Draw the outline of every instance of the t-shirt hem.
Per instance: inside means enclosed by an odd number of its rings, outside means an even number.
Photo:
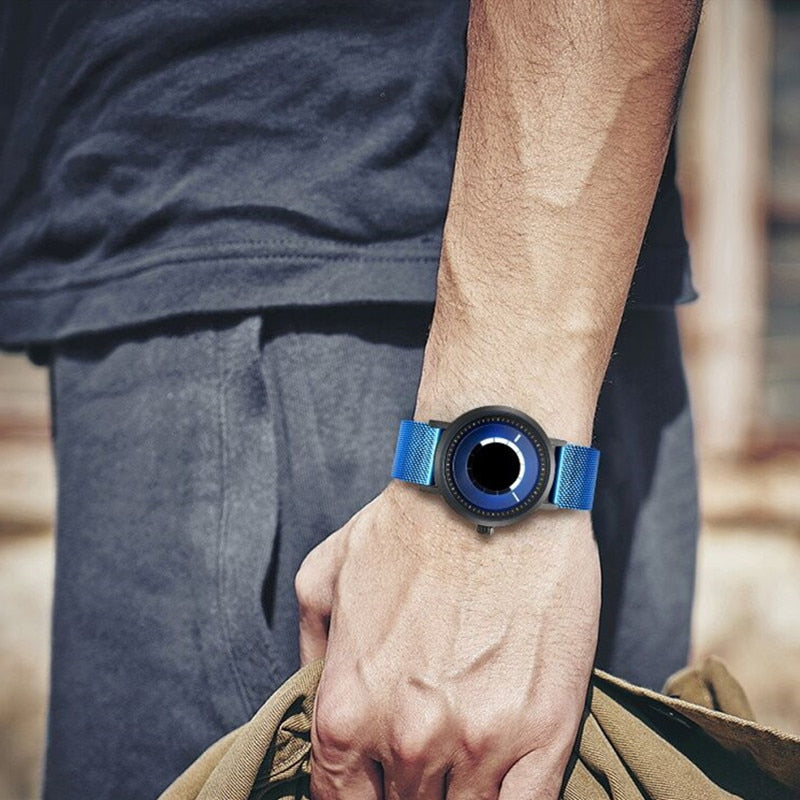
[[[0,347],[13,350],[91,333],[140,325],[180,315],[246,312],[284,306],[385,302],[435,303],[439,253],[380,255],[373,252],[306,255],[231,255],[169,261],[150,260],[148,267],[116,275],[108,280],[93,282],[89,292],[83,283],[66,284],[55,288],[0,288]],[[648,253],[645,266],[641,258],[628,301],[629,308],[660,307],[689,302],[697,298],[689,273],[688,252],[680,250]],[[646,266],[648,279],[638,284],[637,273]],[[655,264],[650,261],[669,260],[669,270]],[[652,279],[660,273],[666,277],[659,283]]]
[[[405,302],[434,303],[439,256],[410,256],[379,260],[362,256],[332,258],[327,254],[319,257],[285,258],[246,257],[157,264],[151,268],[95,283],[89,292],[84,285],[67,285],[54,289],[0,291],[0,345],[10,349],[106,330],[129,327],[178,315],[243,312],[272,307],[304,305],[323,305],[360,302]]]

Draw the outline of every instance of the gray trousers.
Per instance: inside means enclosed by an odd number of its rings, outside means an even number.
[[[299,666],[294,575],[304,555],[387,485],[399,420],[412,416],[433,305],[375,304],[267,310],[258,315],[181,318],[131,330],[87,336],[57,345],[50,365],[58,481],[56,578],[52,638],[52,685],[45,778],[47,799],[154,797],[210,743],[249,718],[270,693]],[[697,528],[696,482],[691,422],[673,309],[629,311],[622,325],[596,414],[595,443],[603,452],[593,521],[603,561],[604,595],[598,665],[632,681],[656,688],[687,659]]]

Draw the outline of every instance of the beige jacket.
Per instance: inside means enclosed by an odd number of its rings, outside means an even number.
[[[590,709],[578,738],[577,758],[568,767],[563,792],[564,800],[713,800],[738,797],[756,800],[798,800],[800,796],[800,739],[752,722],[752,712],[743,691],[719,659],[709,658],[698,667],[685,669],[668,679],[663,695],[638,687],[595,669],[590,686]],[[217,741],[159,797],[163,800],[308,800],[310,732],[314,695],[322,668],[321,659],[302,668],[274,693],[249,722]]]

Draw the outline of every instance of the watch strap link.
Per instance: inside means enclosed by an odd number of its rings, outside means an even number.
[[[434,459],[437,444],[443,432],[442,428],[434,427],[422,422],[404,419],[400,424],[392,469],[390,477],[429,486],[433,485]]]
[[[555,461],[554,481],[550,496],[551,503],[561,508],[577,510],[592,510],[600,453],[598,449],[571,444],[565,444],[555,448]]]
[[[592,510],[600,453],[597,449],[573,444],[564,444],[554,449],[555,460],[553,485],[549,498],[552,504],[561,508],[577,510]],[[431,487],[434,482],[434,457],[437,446],[444,429],[414,420],[404,419],[400,423],[390,477]]]

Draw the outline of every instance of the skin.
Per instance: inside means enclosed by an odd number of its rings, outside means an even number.
[[[551,436],[588,445],[595,408],[666,154],[679,94],[700,11],[699,1],[473,0],[470,13],[465,101],[438,278],[437,299],[418,391],[415,420],[449,419],[484,403],[515,406],[536,418]],[[297,576],[302,661],[326,657],[313,715],[311,792],[314,800],[521,800],[556,799],[578,728],[595,652],[600,604],[600,568],[589,513],[565,511],[535,513],[485,538],[438,497],[396,480],[306,556]]]

